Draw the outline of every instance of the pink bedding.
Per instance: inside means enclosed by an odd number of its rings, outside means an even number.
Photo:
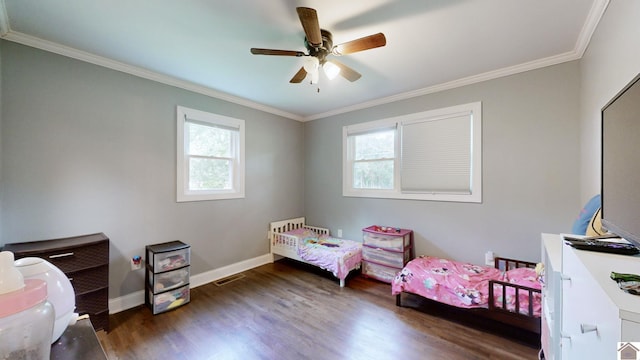
[[[413,293],[436,301],[463,308],[487,308],[489,300],[489,280],[498,280],[534,288],[541,289],[534,269],[526,268],[515,269],[504,272],[494,268],[481,266],[433,257],[423,256],[410,261],[396,277],[392,283],[392,294],[396,295],[402,292]],[[506,307],[511,311],[515,311],[516,297],[514,288],[506,287]],[[528,291],[519,290],[520,304],[520,313],[527,314],[529,301]],[[502,299],[502,285],[494,284],[495,305],[501,307]],[[541,307],[539,293],[534,293],[534,315],[539,317]]]
[[[325,235],[318,236],[314,231],[301,228],[287,232],[283,234],[293,235],[298,238],[298,255],[304,260],[323,269],[330,271],[339,279],[345,279],[351,269],[355,269],[362,259],[362,244],[355,241],[335,238]]]

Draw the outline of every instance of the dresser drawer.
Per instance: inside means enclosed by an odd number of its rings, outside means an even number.
[[[186,267],[154,275],[150,273],[147,277],[149,284],[155,293],[163,292],[169,290],[182,286],[189,283],[190,267],[188,266]],[[152,270],[148,269],[146,270],[150,272]]]
[[[95,314],[108,310],[108,287],[103,289],[97,290],[92,292],[76,296],[76,312],[80,314]]]
[[[156,314],[177,308],[190,302],[190,292],[189,285],[185,285],[185,286],[172,290],[157,294],[155,294],[151,291],[147,291],[148,295],[148,301],[151,305],[153,314]]]
[[[100,243],[84,247],[71,248],[60,250],[45,252],[38,257],[44,258],[65,273],[74,272],[101,265],[108,264],[109,260],[109,243],[105,241]]]
[[[622,335],[620,341],[625,342],[636,342],[640,340],[640,323],[633,321],[626,320],[622,320]]]
[[[108,331],[109,329],[109,313],[108,309],[101,312],[95,314],[91,314],[90,316],[90,320],[95,330],[103,330]]]
[[[563,336],[562,349],[563,354],[572,354],[562,358],[604,359],[616,354],[616,346],[621,336],[621,321],[619,317],[618,310],[604,291],[599,287],[593,285],[597,283],[590,272],[578,258],[576,253],[581,251],[564,244],[562,256],[563,278],[562,284],[563,302],[561,332]],[[590,253],[581,255],[591,256],[598,253]]]
[[[398,232],[383,232],[375,231],[373,226],[363,229],[363,244],[372,247],[386,249],[394,251],[404,251],[406,248],[411,246],[411,239],[412,231],[403,229]]]
[[[396,268],[374,263],[363,261],[362,266],[362,273],[364,276],[371,277],[384,282],[391,283],[395,277],[397,273],[401,271],[401,268]]]
[[[368,260],[383,265],[387,265],[392,267],[401,268],[410,260],[410,251],[405,251],[401,252],[385,250],[380,248],[374,248],[366,245],[362,247],[363,253],[363,259]]]
[[[108,286],[108,280],[109,269],[108,265],[103,265],[98,267],[67,274],[68,277],[74,289],[76,296]]]
[[[172,270],[180,268],[190,264],[190,247],[187,245],[179,241],[170,242],[152,245],[147,246],[147,264],[153,273],[158,273]]]

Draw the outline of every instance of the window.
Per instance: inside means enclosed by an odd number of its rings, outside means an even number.
[[[383,130],[359,134],[353,136],[354,145],[353,170],[353,187],[359,189],[393,189],[394,185],[394,181],[393,177],[395,164],[395,129],[383,129]]]
[[[177,202],[207,200],[244,198],[244,121],[232,118],[178,106],[177,111]]]
[[[468,104],[343,127],[343,196],[468,202],[481,202],[481,102]]]

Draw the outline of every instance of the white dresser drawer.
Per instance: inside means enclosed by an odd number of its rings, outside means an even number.
[[[626,320],[622,320],[622,333],[621,342],[640,342],[640,323]]]
[[[562,314],[562,347],[563,359],[604,359],[615,358],[617,350],[617,344],[621,337],[621,322],[617,308],[602,289],[596,285],[596,281],[584,265],[576,255],[577,250],[565,245],[563,249],[562,267],[563,265],[562,276],[563,307]]]

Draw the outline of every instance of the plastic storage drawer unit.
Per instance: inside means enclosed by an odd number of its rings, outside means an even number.
[[[170,310],[189,303],[190,299],[189,277],[190,275],[190,246],[180,241],[171,241],[171,242],[149,245],[146,248],[146,270],[145,303],[151,310],[154,315],[160,313]]]
[[[407,262],[411,260],[413,256],[413,230],[388,227],[382,227],[374,225],[363,229],[363,257],[362,274],[367,277],[371,277],[384,282],[390,283],[398,272],[400,272]]]

